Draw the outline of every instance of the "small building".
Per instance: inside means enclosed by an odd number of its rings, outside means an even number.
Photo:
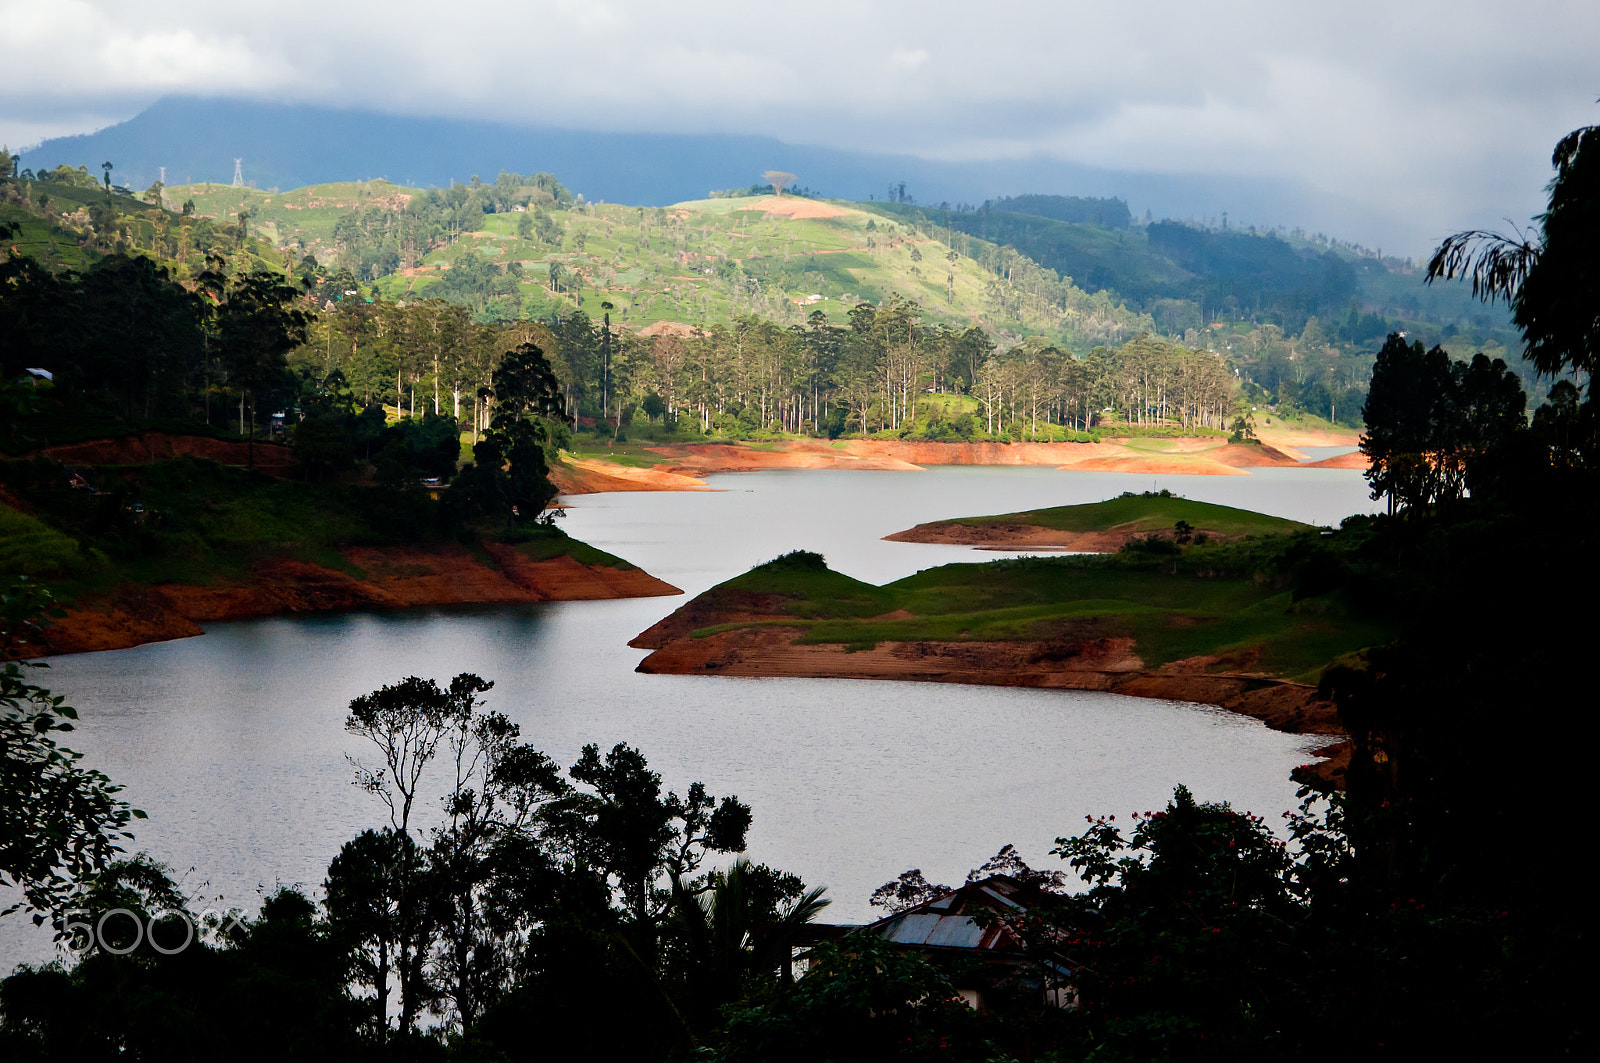
[[[1078,965],[1046,942],[1024,942],[1021,929],[1032,910],[1056,896],[1010,875],[992,875],[941,894],[866,925],[855,927],[816,925],[815,940],[844,940],[855,934],[873,934],[899,948],[915,952],[944,973],[963,1000],[977,1011],[989,1011],[999,997],[1029,998],[1045,1006],[1067,1008],[1078,1004],[1072,978]],[[1033,929],[1031,933],[1054,933],[1047,929]]]

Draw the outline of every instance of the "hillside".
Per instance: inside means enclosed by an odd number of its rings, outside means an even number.
[[[203,270],[208,253],[244,257],[234,265],[258,265],[280,270],[284,263],[271,237],[242,226],[236,212],[220,211],[205,218],[183,213],[180,203],[156,204],[153,191],[134,196],[126,187],[107,192],[82,166],[41,173],[37,178],[18,179],[0,170],[0,223],[15,229],[3,246],[18,256],[34,259],[52,271],[85,269],[111,253],[133,253],[147,255],[184,277]]]
[[[1106,291],[1135,309],[1151,313],[1164,331],[1178,333],[1220,318],[1260,317],[1277,322],[1289,335],[1301,333],[1309,317],[1317,317],[1333,341],[1358,344],[1375,341],[1397,328],[1431,335],[1434,343],[1459,337],[1468,344],[1510,346],[1514,339],[1505,310],[1474,301],[1464,285],[1424,285],[1421,264],[1331,236],[1296,228],[1218,227],[1195,221],[1160,220],[1131,225],[1123,201],[1032,195],[997,200],[975,209],[955,210],[900,204],[874,206],[921,228],[963,233],[1016,250],[1091,292]]]
[[[858,204],[772,195],[686,201],[664,209],[582,202],[519,184],[501,210],[475,214],[432,251],[397,232],[408,209],[431,219],[452,209],[449,199],[471,196],[478,186],[429,191],[372,181],[313,186],[282,193],[216,184],[178,185],[167,190],[170,201],[192,200],[201,217],[226,218],[248,210],[253,230],[329,266],[365,256],[370,264],[351,279],[368,283],[387,299],[444,297],[489,314],[536,317],[580,308],[598,318],[607,300],[615,306],[613,318],[630,328],[710,326],[750,313],[797,325],[819,309],[835,324],[848,324],[848,309],[863,300],[879,303],[896,296],[920,303],[926,320],[964,328],[975,323],[996,331],[1041,332],[1074,346],[1122,340],[1154,323],[1122,308],[1109,297],[1067,289],[1046,302],[1009,300],[990,268],[934,239]]]

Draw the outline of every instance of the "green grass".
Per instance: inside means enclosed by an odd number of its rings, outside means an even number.
[[[1067,532],[1100,532],[1119,531],[1142,532],[1171,531],[1178,520],[1186,521],[1197,530],[1228,537],[1280,534],[1305,530],[1308,525],[1251,511],[1168,495],[1147,493],[1138,495],[1127,493],[1103,502],[1057,507],[990,516],[956,518],[948,522],[970,527],[998,525],[1029,525]]]
[[[1298,600],[1279,581],[1248,570],[1226,577],[1193,575],[1205,562],[1175,571],[1117,558],[1025,558],[981,564],[947,564],[877,588],[828,569],[818,556],[797,554],[760,566],[707,592],[703,599],[714,611],[722,603],[750,608],[737,592],[763,596],[760,612],[781,617],[753,623],[801,628],[800,642],[864,648],[884,642],[953,641],[1076,641],[1129,637],[1148,668],[1198,656],[1219,656],[1219,667],[1312,682],[1331,661],[1394,637],[1393,624],[1354,612],[1338,593]],[[694,631],[696,638],[753,624],[732,621]],[[1197,557],[1217,556],[1217,548],[1192,548]]]
[[[591,205],[584,210],[546,210],[563,235],[555,245],[517,236],[518,212],[486,215],[481,229],[424,255],[415,276],[387,275],[373,285],[388,299],[425,297],[448,265],[473,252],[499,265],[520,262],[527,273],[521,287],[524,317],[579,307],[598,318],[603,299],[616,305],[612,320],[635,329],[666,320],[713,328],[752,313],[797,325],[819,309],[835,324],[848,324],[847,311],[861,299],[879,302],[896,295],[920,301],[926,321],[963,329],[980,322],[1047,332],[1062,326],[1055,316],[996,306],[989,291],[992,276],[973,258],[959,257],[947,288],[946,246],[863,204],[827,201],[840,214],[826,218],[784,218],[760,209],[769,197],[686,201],[658,211],[614,204]],[[334,229],[341,216],[356,210],[390,210],[423,190],[374,181],[334,183],[276,192],[218,184],[180,184],[167,189],[170,205],[192,198],[198,214],[226,223],[242,209],[253,210],[252,230],[284,243],[301,244],[322,263],[338,261]],[[548,293],[547,274],[551,261],[582,277],[571,292]],[[1096,313],[1121,315],[1128,329],[1140,326],[1138,316],[1107,305]]]
[[[609,447],[581,447],[564,453],[575,459],[604,461],[623,466],[634,468],[649,469],[665,460],[661,455],[652,453],[645,449],[645,445],[624,443]]]
[[[551,526],[542,526],[532,530],[526,539],[515,544],[517,551],[535,561],[540,561],[567,556],[583,565],[606,567],[629,572],[636,567],[616,556],[569,536],[558,528]]]
[[[9,577],[19,574],[33,577],[69,575],[102,567],[105,563],[104,557],[84,553],[77,542],[34,518],[0,503],[0,571]]]
[[[785,609],[790,615],[807,619],[839,617],[871,617],[894,609],[893,596],[884,590],[827,568],[823,558],[813,553],[797,551],[761,565],[721,585],[731,590],[761,595],[776,595],[792,599]]]

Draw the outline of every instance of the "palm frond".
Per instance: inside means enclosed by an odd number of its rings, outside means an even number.
[[[1530,231],[1516,230],[1515,237],[1485,230],[1469,230],[1448,236],[1437,248],[1428,265],[1426,282],[1431,284],[1435,279],[1470,278],[1473,297],[1488,302],[1503,298],[1508,302],[1515,297],[1543,250],[1541,241]]]
[[[1591,125],[1580,128],[1569,133],[1559,141],[1552,155],[1552,166],[1564,175],[1585,138],[1591,133],[1600,130],[1600,126]]]

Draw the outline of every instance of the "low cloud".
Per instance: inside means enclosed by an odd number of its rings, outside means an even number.
[[[1423,0],[1404,5],[1368,0],[1312,7],[1259,2],[1013,3],[983,7],[946,2],[813,3],[797,9],[743,4],[483,0],[467,13],[409,0],[283,0],[270,5],[203,5],[155,0],[134,7],[100,0],[0,0],[0,138],[14,146],[124,117],[163,94],[225,95],[587,128],[768,134],[794,141],[950,159],[1053,157],[1117,170],[1267,176],[1304,182],[1405,219],[1413,231],[1439,231],[1536,211],[1553,141],[1570,128],[1597,120],[1599,7],[1577,3],[1524,6]]]

